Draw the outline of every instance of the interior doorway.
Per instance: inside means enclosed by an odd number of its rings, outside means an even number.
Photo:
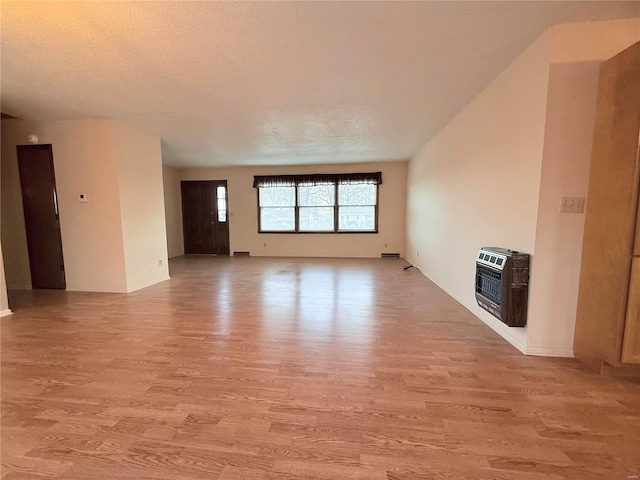
[[[32,284],[32,288],[53,289],[65,289],[66,285],[58,205],[53,159],[52,144],[45,145],[17,145],[17,151],[29,260]]]
[[[226,180],[209,180],[205,181],[181,181],[184,244],[185,254],[204,254],[229,255],[228,197]]]

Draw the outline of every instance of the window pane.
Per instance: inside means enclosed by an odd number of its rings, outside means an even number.
[[[377,187],[375,184],[345,184],[341,183],[338,190],[339,196],[339,205],[376,205]]]
[[[218,199],[222,199],[226,198],[226,188],[223,186],[218,186],[217,189],[217,197]]]
[[[262,231],[294,231],[295,215],[293,207],[277,208],[279,207],[262,207],[260,210],[260,223]]]
[[[375,230],[375,206],[352,206],[350,207],[339,207],[339,230],[358,230],[371,231]]]
[[[217,201],[217,206],[219,210],[225,210],[227,209],[226,204],[226,200],[224,199],[220,199],[220,197]]]
[[[300,207],[299,212],[300,231],[334,231],[334,207]]]
[[[226,210],[218,210],[218,222],[226,222],[227,220],[227,214]]]
[[[259,187],[259,205],[265,207],[276,207],[295,206],[295,187],[290,187]]]
[[[299,206],[333,206],[335,203],[335,184],[322,184],[320,185],[306,185],[308,186],[301,185],[298,187],[299,195]]]

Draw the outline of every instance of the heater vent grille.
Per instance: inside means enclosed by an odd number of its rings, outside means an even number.
[[[381,253],[381,258],[400,258],[400,254],[398,253]]]
[[[530,256],[513,250],[495,247],[484,247],[479,251],[476,261],[475,296],[478,305],[489,312],[510,327],[522,327],[526,326],[528,295],[529,266]]]
[[[234,251],[233,254],[233,256],[250,256],[250,252],[248,251]]]

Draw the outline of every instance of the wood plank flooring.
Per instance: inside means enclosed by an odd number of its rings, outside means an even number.
[[[628,479],[640,473],[640,386],[623,380],[595,375],[573,360],[525,357],[414,269],[404,272],[402,260],[232,258],[224,257],[183,257],[170,261],[172,280],[128,295],[16,290],[9,295],[14,315],[2,318],[2,479],[237,480],[330,480],[347,479],[388,480],[479,479],[495,480]]]

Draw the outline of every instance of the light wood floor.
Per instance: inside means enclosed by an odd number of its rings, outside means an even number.
[[[400,260],[356,260],[184,257],[171,262],[172,280],[128,295],[44,291],[11,293],[13,316],[2,318],[2,479],[237,480],[299,479],[304,480],[354,479],[377,480],[464,479],[521,480],[589,479],[624,480],[640,473],[640,386],[591,373],[574,360],[525,357],[415,270],[404,271]]]

